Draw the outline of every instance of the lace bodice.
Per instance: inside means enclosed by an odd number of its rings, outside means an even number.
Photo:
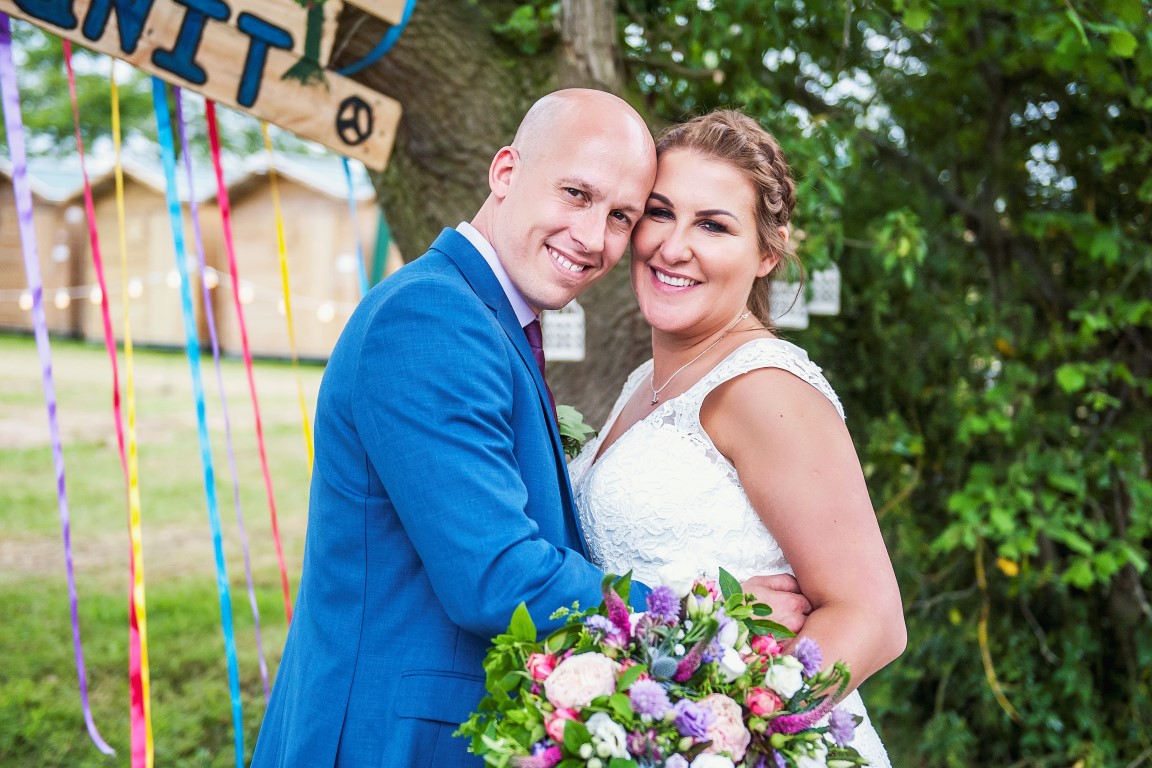
[[[631,570],[635,579],[650,584],[658,583],[657,573],[666,563],[694,570],[700,576],[715,579],[721,566],[741,581],[752,576],[793,572],[782,550],[751,504],[732,465],[718,450],[700,423],[700,409],[707,395],[724,382],[755,369],[772,367],[786,370],[825,394],[843,418],[842,406],[827,380],[801,348],[780,339],[754,339],[737,348],[687,391],[658,405],[649,415],[629,428],[596,460],[603,439],[636,389],[647,384],[653,368],[651,359],[631,373],[599,436],[587,444],[570,466],[577,508],[591,561],[607,572],[622,574]],[[865,718],[853,743],[873,766],[889,766],[887,755],[855,692],[842,705]]]
[[[730,462],[720,453],[700,424],[700,408],[706,396],[719,385],[750,370],[767,367],[783,368],[825,394],[843,416],[839,400],[817,366],[797,346],[779,339],[757,339],[740,346],[687,391],[662,403],[644,419],[632,426],[593,464],[600,443],[635,390],[649,380],[653,361],[645,362],[630,375],[599,437],[589,443],[570,467],[580,517],[591,558],[600,567],[619,574],[631,569],[638,580],[653,583],[658,568],[667,563],[693,567],[700,575],[715,579],[721,565],[739,579],[791,571],[782,551],[752,507]]]

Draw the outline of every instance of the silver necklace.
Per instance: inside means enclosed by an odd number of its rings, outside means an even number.
[[[660,393],[665,390],[676,376],[685,369],[698,360],[723,340],[737,325],[752,313],[746,312],[738,317],[735,322],[726,329],[723,334],[701,352],[678,369],[672,374],[668,378],[663,385],[657,388],[654,382],[654,365],[653,371],[650,377],[650,387],[652,394],[650,405],[656,405],[659,401]]]

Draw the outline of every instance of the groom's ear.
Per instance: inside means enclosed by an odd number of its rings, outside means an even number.
[[[492,160],[489,171],[489,182],[490,190],[494,197],[501,199],[507,196],[513,174],[520,159],[518,151],[510,146],[505,146],[499,150]]]

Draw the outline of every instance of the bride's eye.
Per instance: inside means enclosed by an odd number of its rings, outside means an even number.
[[[669,220],[673,218],[673,214],[667,208],[657,207],[649,208],[645,213],[650,218],[660,220]]]
[[[723,234],[729,232],[728,228],[718,222],[711,220],[704,220],[700,222],[700,226],[708,232],[718,234]]]

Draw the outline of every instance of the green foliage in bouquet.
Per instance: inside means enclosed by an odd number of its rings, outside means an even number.
[[[521,768],[729,768],[768,765],[801,766],[813,761],[839,768],[866,764],[849,744],[856,718],[838,710],[827,724],[823,723],[849,682],[847,666],[838,662],[823,670],[819,650],[811,640],[801,640],[792,656],[784,654],[777,640],[793,634],[768,618],[770,609],[743,592],[736,578],[721,570],[719,583],[691,579],[678,590],[666,585],[652,590],[645,613],[634,613],[627,607],[632,578],[607,575],[601,588],[605,599],[598,608],[581,610],[578,604],[558,609],[551,617],[567,623],[541,640],[527,608],[522,603],[514,613],[507,632],[496,637],[484,663],[488,695],[456,734],[471,738],[471,750],[491,766]]]

